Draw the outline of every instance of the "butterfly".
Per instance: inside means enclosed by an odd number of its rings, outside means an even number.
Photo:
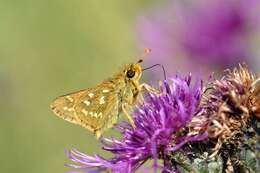
[[[129,113],[132,109],[134,105],[136,105],[138,101],[142,100],[142,91],[146,90],[149,92],[158,93],[157,89],[156,89],[145,83],[140,84],[140,79],[142,75],[143,70],[140,64],[143,60],[139,60],[137,63],[127,64],[117,73],[113,77],[109,78],[96,86],[96,87],[85,89],[58,97],[51,103],[51,108],[56,115],[65,120],[70,122],[81,126],[89,130],[95,134],[98,139],[101,136],[105,130],[111,128],[118,121],[120,113],[123,113],[127,118],[133,128],[135,128],[135,124],[133,119]]]

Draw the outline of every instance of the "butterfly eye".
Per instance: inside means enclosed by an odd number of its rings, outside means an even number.
[[[135,71],[131,70],[128,70],[126,74],[128,78],[133,78],[135,75]]]

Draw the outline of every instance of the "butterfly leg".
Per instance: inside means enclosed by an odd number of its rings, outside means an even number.
[[[145,90],[156,95],[159,95],[160,94],[159,90],[156,89],[149,85],[145,83],[143,83],[139,86],[141,87],[141,91],[144,91]]]
[[[102,133],[101,134],[101,130],[98,130],[94,131],[96,138],[99,139],[100,138]]]
[[[133,128],[136,128],[136,126],[133,119],[130,114],[129,114],[127,110],[128,108],[128,104],[124,103],[123,105],[122,103],[122,110],[123,112],[126,116],[128,120]]]
[[[143,93],[144,91],[148,91],[148,92],[153,94],[157,96],[161,95],[160,91],[145,83],[142,83],[140,86],[140,91],[139,98],[138,100],[140,105],[142,105],[145,99],[144,98]]]

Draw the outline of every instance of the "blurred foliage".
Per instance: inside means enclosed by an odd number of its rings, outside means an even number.
[[[115,72],[120,65],[134,60],[130,58],[140,54],[135,52],[134,37],[134,25],[136,16],[152,1],[146,1],[133,0],[129,1],[115,0],[111,1],[79,0],[1,0],[0,5],[0,118],[0,134],[1,172],[15,173],[14,172],[29,173],[64,172],[69,169],[62,164],[68,160],[64,153],[64,149],[74,147],[89,154],[100,151],[98,142],[91,133],[80,127],[66,122],[53,115],[49,107],[50,102],[57,96],[84,88],[93,86]]]

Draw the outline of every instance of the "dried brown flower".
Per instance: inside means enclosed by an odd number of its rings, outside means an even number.
[[[232,71],[228,69],[222,79],[214,81],[208,89],[209,92],[204,94],[204,98],[202,102],[202,110],[197,117],[201,120],[201,124],[200,129],[201,131],[206,125],[211,144],[215,147],[213,147],[213,151],[210,157],[214,157],[218,153],[222,155],[229,155],[226,159],[230,161],[234,160],[231,153],[225,153],[233,148],[238,148],[242,146],[245,142],[245,137],[252,126],[253,121],[259,120],[260,116],[260,78],[250,73],[245,65],[238,65],[240,66]],[[256,133],[253,129],[253,135],[249,138],[256,140]],[[226,165],[226,169],[231,166]],[[240,161],[239,159],[234,162]]]
[[[209,95],[207,100],[210,104],[207,103],[210,119],[212,120],[208,127],[209,136],[212,138],[218,138],[222,141],[233,136],[238,132],[240,128],[244,127],[248,121],[252,116],[258,116],[259,106],[260,102],[258,94],[252,92],[252,85],[255,81],[255,76],[249,72],[245,66],[239,65],[239,69],[234,69],[233,71],[227,70],[227,74],[220,80],[216,80],[213,84],[211,93]],[[256,91],[256,89],[253,90]]]

